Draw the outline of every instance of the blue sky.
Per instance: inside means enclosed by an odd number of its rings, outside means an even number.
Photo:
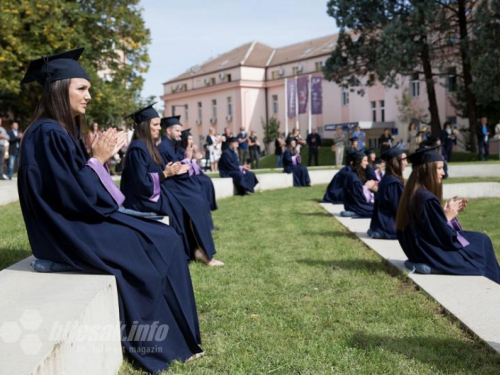
[[[211,0],[142,0],[143,14],[146,25],[151,31],[152,41],[149,47],[151,62],[142,93],[143,98],[152,95],[158,96],[163,93],[162,83],[184,72],[192,66],[202,63],[211,57],[217,56],[243,44],[256,40],[272,47],[279,47],[335,33],[337,29],[334,20],[326,14],[326,0]]]

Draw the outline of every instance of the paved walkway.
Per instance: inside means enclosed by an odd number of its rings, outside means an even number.
[[[427,275],[411,273],[408,276],[412,281],[433,298],[445,309],[459,320],[471,331],[484,341],[500,354],[500,285],[495,283],[484,277],[474,276]],[[404,261],[407,259],[398,242],[394,240],[375,240],[368,237],[367,232],[371,219],[356,219],[340,217],[340,212],[344,210],[343,205],[322,204],[321,205],[349,230],[353,233],[370,248],[376,252],[384,259],[405,274],[409,272],[404,266]]]

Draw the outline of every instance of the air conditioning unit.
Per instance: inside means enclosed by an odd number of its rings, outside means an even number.
[[[281,76],[285,75],[283,74],[285,73],[283,68],[280,68],[278,71],[278,75]]]
[[[227,115],[226,118],[227,121],[232,121],[232,115]]]
[[[219,79],[221,80],[225,80],[226,78],[226,74],[225,72],[221,72],[220,74],[219,72]]]
[[[205,85],[207,85],[207,86],[211,84],[211,82],[210,78],[205,78],[204,81]]]
[[[211,118],[210,121],[211,124],[216,124],[217,122],[217,118]]]
[[[298,66],[297,67],[297,72],[300,73],[303,71],[303,67],[304,66],[300,65]]]
[[[197,119],[196,121],[196,125],[201,125],[202,121],[201,119]]]

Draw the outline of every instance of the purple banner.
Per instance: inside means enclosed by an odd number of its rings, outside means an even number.
[[[298,112],[299,114],[303,114],[307,112],[308,96],[308,78],[307,76],[297,77],[298,102],[299,107]]]
[[[287,95],[288,113],[288,117],[291,118],[296,116],[296,83],[294,78],[290,78],[288,79],[287,80]]]
[[[311,79],[311,114],[315,115],[320,114],[322,114],[322,77],[320,76],[313,76]]]

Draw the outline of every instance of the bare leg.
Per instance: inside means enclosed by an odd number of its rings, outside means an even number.
[[[199,248],[195,250],[194,256],[196,260],[202,262],[207,265],[210,266],[224,266],[224,263],[220,261],[213,258],[210,260],[206,254],[202,249]]]

